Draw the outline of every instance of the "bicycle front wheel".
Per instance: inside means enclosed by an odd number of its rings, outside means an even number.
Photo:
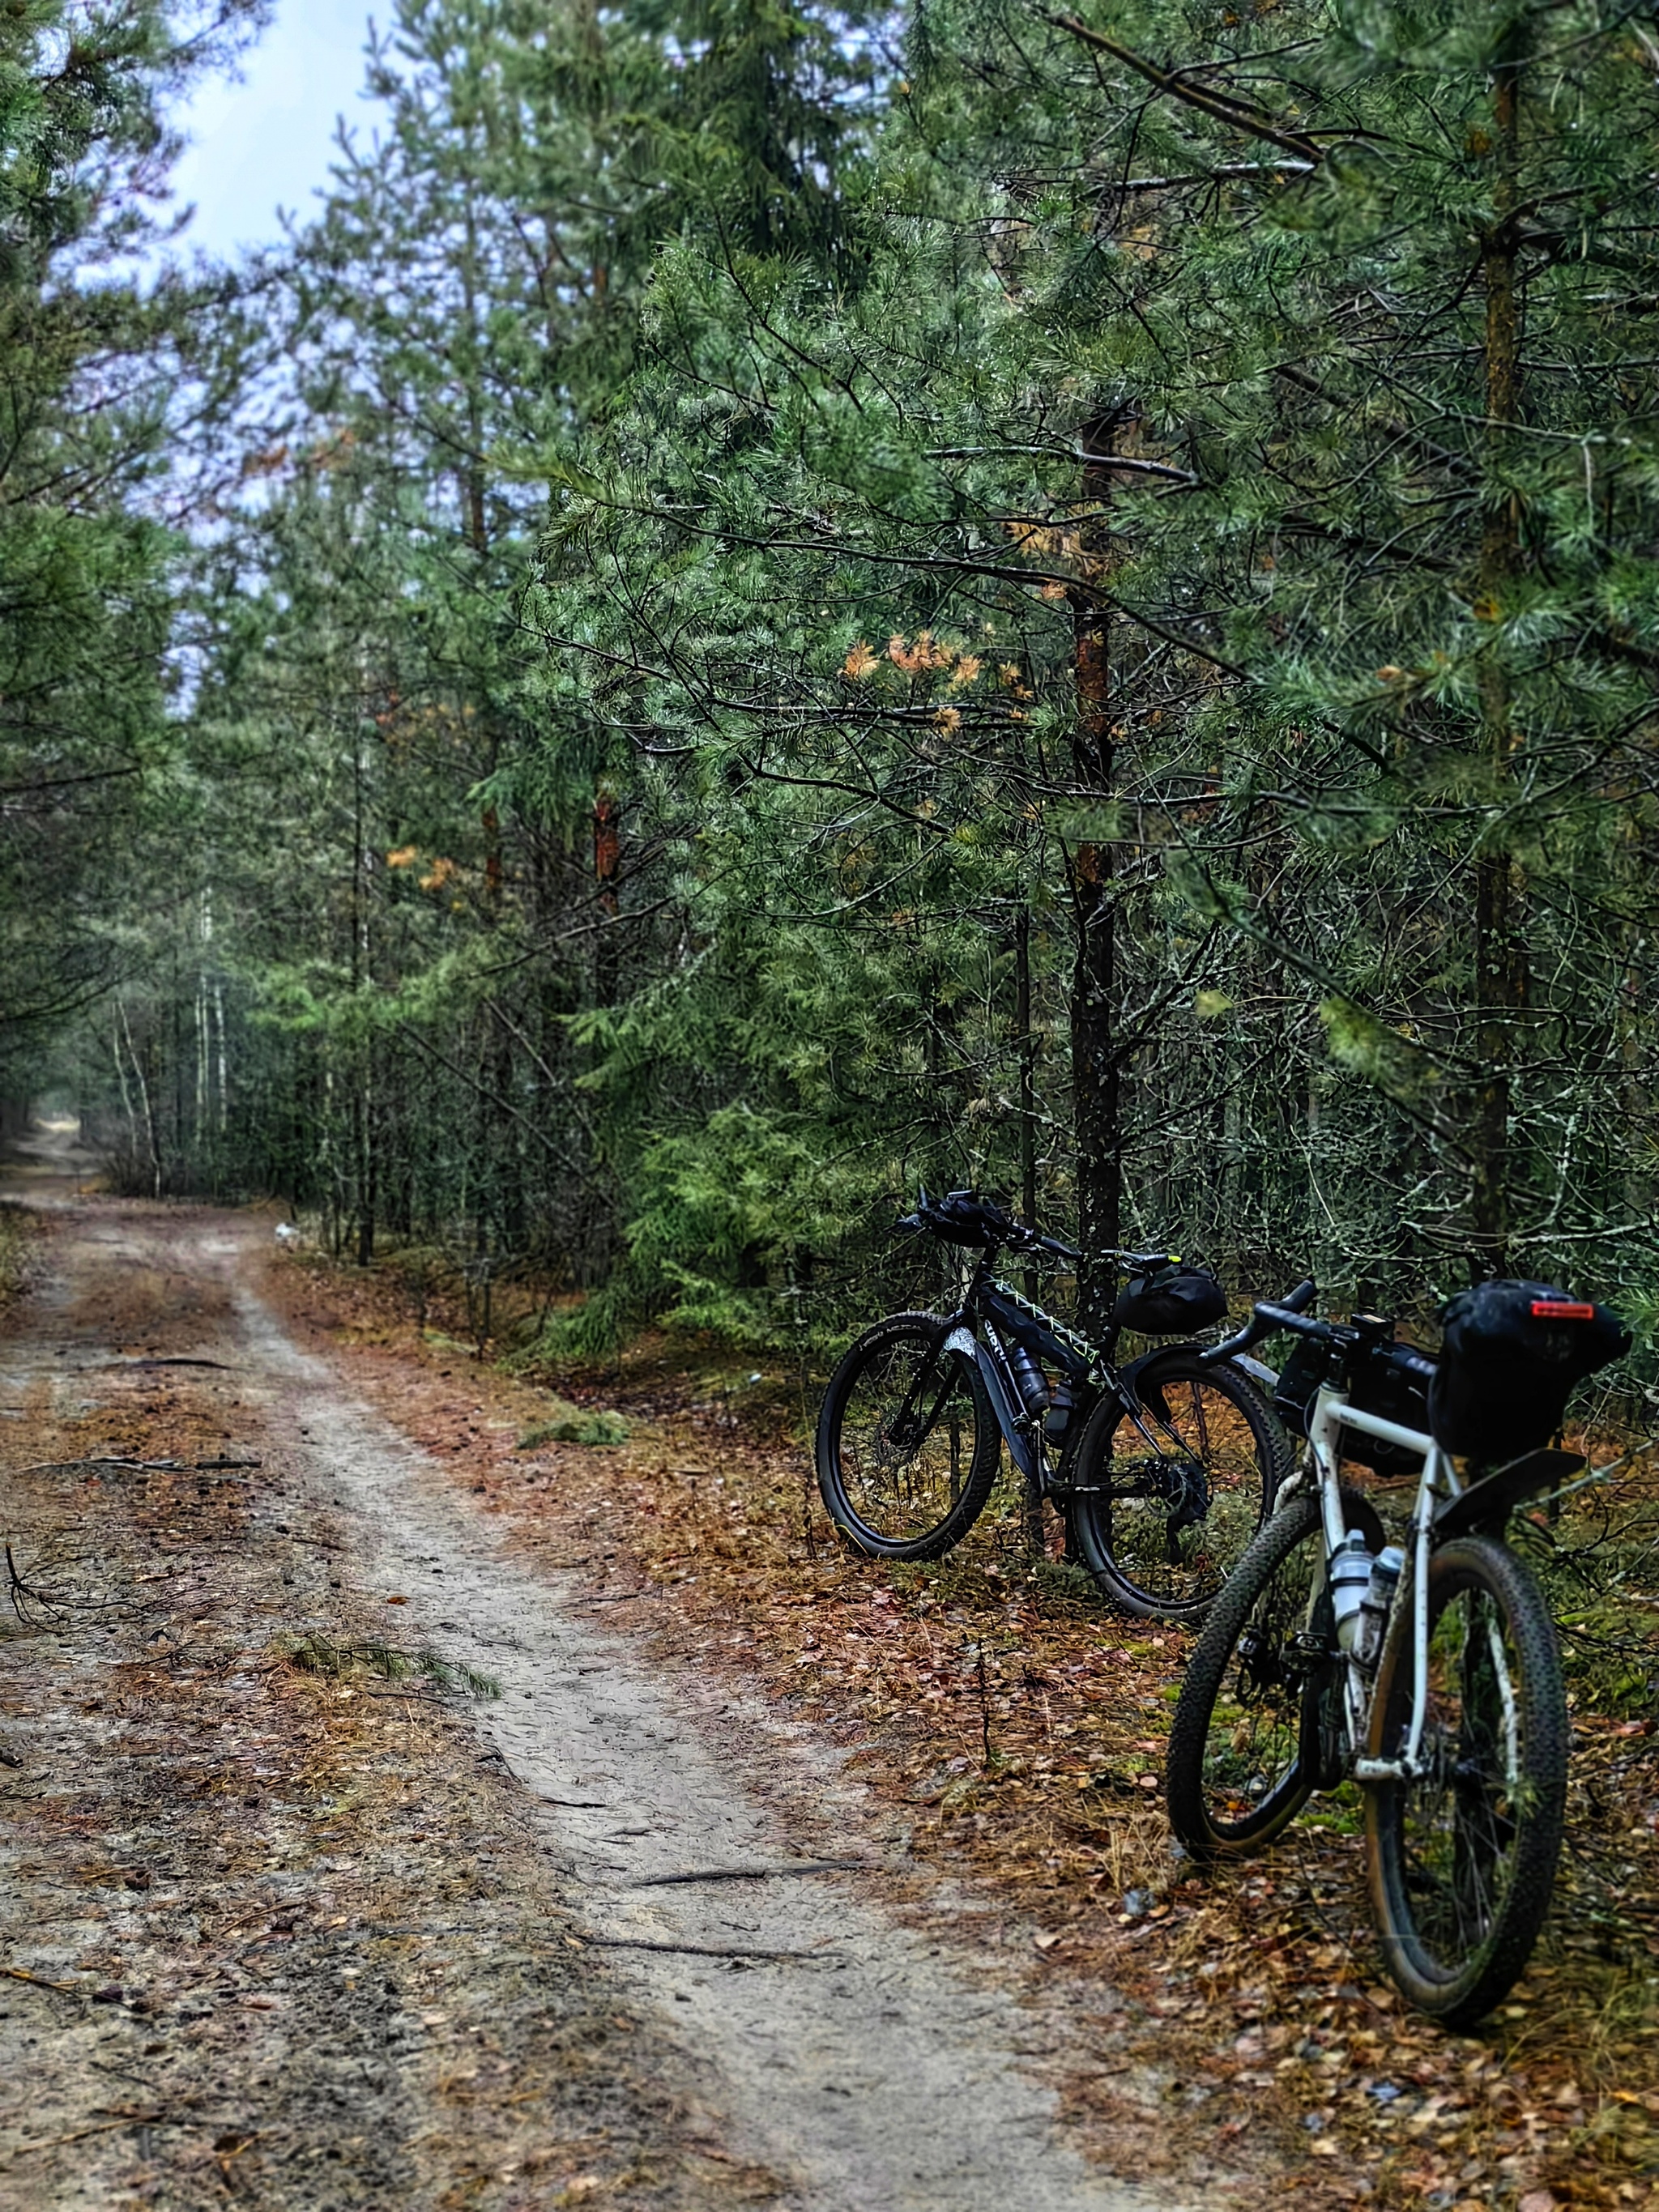
[[[816,1454],[817,1480],[826,1509],[847,1542],[870,1557],[915,1560],[939,1558],[961,1540],[980,1513],[993,1486],[1000,1458],[1000,1436],[977,1365],[942,1346],[950,1323],[936,1315],[911,1312],[891,1316],[868,1328],[847,1352],[831,1377],[818,1420]]]
[[[1227,1364],[1201,1365],[1194,1353],[1172,1353],[1140,1384],[1139,1415],[1131,1416],[1110,1396],[1103,1398],[1080,1440],[1069,1502],[1079,1553],[1106,1597],[1140,1617],[1193,1620],[1204,1615],[1267,1514],[1291,1462],[1290,1442],[1273,1410],[1242,1370]]]
[[[1413,2004],[1452,2027],[1470,2027],[1504,1996],[1524,1969],[1547,1913],[1563,1833],[1570,1731],[1558,1642],[1549,1611],[1530,1572],[1503,1543],[1474,1535],[1448,1542],[1431,1557],[1429,1577],[1427,1698],[1416,1776],[1409,1782],[1374,1784],[1368,1792],[1367,1843],[1371,1893],[1389,1976]],[[1401,1603],[1379,1668],[1370,1735],[1373,1756],[1397,1759],[1406,1749],[1416,1692],[1413,1607]]]
[[[1323,1523],[1316,1496],[1292,1498],[1260,1532],[1224,1588],[1192,1653],[1174,1717],[1166,1768],[1166,1797],[1171,1827],[1182,1845],[1200,1863],[1258,1851],[1282,1832],[1316,1789],[1338,1778],[1342,1763],[1341,1666],[1325,1580]],[[1382,1523],[1363,1496],[1343,1491],[1345,1525],[1364,1532],[1369,1549],[1382,1548]]]

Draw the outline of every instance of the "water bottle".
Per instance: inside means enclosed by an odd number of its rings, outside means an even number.
[[[1366,1665],[1375,1664],[1379,1656],[1404,1565],[1404,1553],[1398,1546],[1387,1546],[1373,1560],[1369,1580],[1361,1601],[1359,1628],[1354,1648]]]
[[[1069,1427],[1075,1403],[1073,1393],[1067,1383],[1062,1381],[1053,1387],[1043,1425],[1045,1438],[1049,1444],[1056,1449],[1063,1444]]]
[[[1330,1557],[1328,1568],[1328,1584],[1331,1599],[1338,1641],[1346,1652],[1357,1649],[1364,1601],[1370,1586],[1375,1562],[1361,1532],[1351,1530]]]
[[[1042,1415],[1050,1404],[1049,1387],[1039,1367],[1030,1353],[1017,1343],[1008,1351],[1009,1365],[1026,1413],[1034,1419]]]

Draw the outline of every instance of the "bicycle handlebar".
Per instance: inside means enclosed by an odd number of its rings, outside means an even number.
[[[1042,1234],[1013,1219],[996,1202],[981,1199],[972,1191],[951,1192],[941,1200],[930,1200],[924,1187],[915,1212],[899,1218],[898,1227],[913,1231],[927,1230],[949,1241],[993,1251],[1000,1249],[1024,1251],[1042,1250],[1072,1264],[1082,1261],[1082,1252],[1057,1238]]]
[[[1329,1337],[1330,1324],[1307,1318],[1305,1310],[1316,1297],[1316,1285],[1312,1279],[1304,1279],[1277,1303],[1263,1302],[1254,1305],[1251,1318],[1236,1335],[1199,1354],[1201,1364],[1215,1364],[1247,1351],[1273,1334],[1283,1329],[1314,1340]]]
[[[1038,1232],[1015,1219],[994,1200],[982,1199],[972,1190],[957,1190],[931,1200],[923,1186],[915,1211],[900,1217],[897,1226],[913,1231],[927,1231],[946,1241],[990,1252],[1003,1249],[1017,1252],[1043,1251],[1073,1266],[1084,1261],[1085,1253],[1060,1239]],[[1179,1263],[1179,1255],[1169,1252],[1145,1253],[1108,1248],[1097,1255],[1133,1268],[1159,1267]]]

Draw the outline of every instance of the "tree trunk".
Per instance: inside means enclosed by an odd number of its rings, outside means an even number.
[[[1510,854],[1482,850],[1474,863],[1475,1045],[1480,1066],[1468,1121],[1472,1166],[1469,1263],[1472,1279],[1506,1273],[1511,1222],[1512,1073],[1520,1021],[1531,994],[1524,947],[1524,878]],[[1516,195],[1520,33],[1516,27],[1495,68],[1493,221],[1483,237],[1481,255],[1486,297],[1485,361],[1487,465],[1500,471],[1510,459],[1507,427],[1519,421],[1522,331],[1517,273]],[[1515,496],[1492,501],[1489,489],[1480,552],[1477,615],[1495,623],[1507,612],[1510,587],[1522,566],[1520,514]],[[1500,785],[1507,781],[1518,734],[1513,724],[1508,675],[1493,647],[1480,675],[1482,740]]]
[[[162,1154],[152,1093],[144,1069],[135,1049],[125,1001],[118,994],[117,1006],[122,1030],[138,1091],[143,1115],[150,1156],[152,1194],[159,1200],[163,1183]]]
[[[371,1041],[360,1044],[355,1086],[353,1141],[357,1265],[367,1267],[374,1258],[378,1200],[378,1168],[374,1050]],[[355,999],[370,979],[372,972],[363,746],[365,732],[361,721],[354,744],[354,827],[353,830],[351,985]]]
[[[1030,915],[1027,909],[1017,919],[1015,936],[1015,1027],[1018,1067],[1019,1146],[1022,1212],[1027,1225],[1039,1228],[1036,1169],[1035,1072],[1037,1044],[1032,1030],[1030,962]]]
[[[1116,1288],[1115,1263],[1099,1255],[1121,1242],[1121,1166],[1119,1064],[1116,1046],[1115,850],[1110,842],[1090,841],[1073,847],[1067,865],[1076,940],[1070,1012],[1079,1239],[1085,1255],[1079,1276],[1079,1319],[1085,1334],[1098,1340],[1108,1328]],[[1084,803],[1107,804],[1113,792],[1115,761],[1108,613],[1091,595],[1082,591],[1073,593],[1075,714],[1073,773]],[[1087,506],[1103,507],[1111,488],[1107,465],[1116,424],[1100,422],[1084,432],[1085,447],[1096,459],[1085,469],[1080,495]],[[1083,531],[1085,580],[1102,568],[1109,537],[1103,523],[1095,523]]]
[[[621,864],[620,803],[608,786],[601,784],[593,803],[593,872],[598,890],[596,946],[594,969],[596,1004],[605,1007],[616,1003],[618,978],[618,949],[616,927],[618,908],[618,883]]]

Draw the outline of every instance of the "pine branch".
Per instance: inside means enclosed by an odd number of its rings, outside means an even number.
[[[1262,112],[1230,95],[1214,93],[1189,82],[1183,72],[1163,70],[1119,42],[1083,23],[1077,16],[1042,11],[1045,20],[1088,46],[1111,56],[1165,94],[1224,124],[1278,146],[1314,168],[1322,165],[1331,149],[1320,144],[1315,137],[1283,129]],[[1343,137],[1362,135],[1344,131]]]

